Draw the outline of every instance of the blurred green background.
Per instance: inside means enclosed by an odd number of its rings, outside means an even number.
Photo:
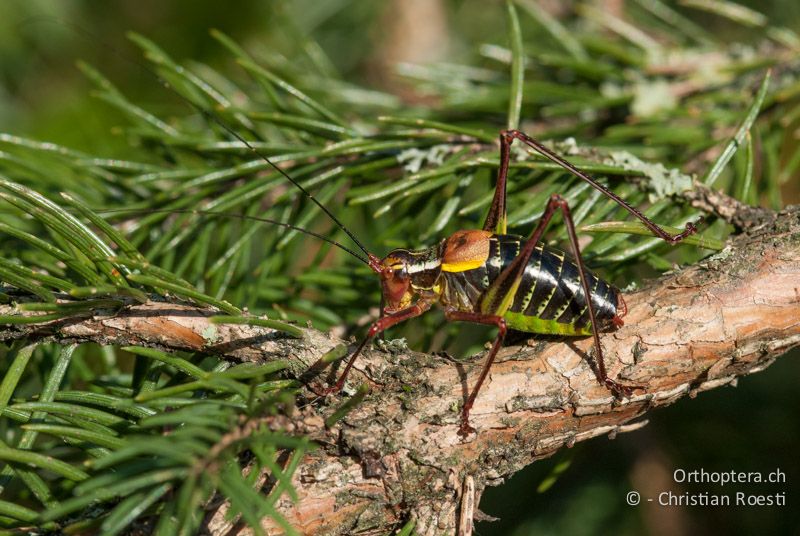
[[[125,122],[122,116],[91,98],[91,85],[73,65],[78,58],[90,61],[145,108],[158,113],[174,109],[179,103],[141,68],[122,57],[140,58],[124,37],[129,29],[145,34],[178,59],[191,58],[219,67],[229,62],[228,54],[208,37],[208,28],[220,28],[246,47],[267,48],[292,60],[297,36],[312,36],[344,79],[395,94],[404,99],[416,98],[396,72],[396,63],[455,62],[479,65],[478,47],[486,42],[507,46],[505,9],[502,3],[480,0],[367,2],[350,0],[243,1],[230,5],[209,1],[5,1],[0,4],[0,131],[58,143],[110,157],[130,153],[127,140],[112,128]],[[647,415],[651,422],[644,428],[609,441],[603,437],[576,445],[515,475],[501,486],[486,489],[480,510],[501,520],[476,526],[478,535],[525,534],[800,534],[800,508],[797,503],[800,468],[800,365],[798,352],[780,359],[766,371],[740,381],[738,387],[717,389]],[[626,506],[625,493],[638,489],[645,497],[666,490],[701,492],[787,492],[787,507],[742,508]],[[723,490],[712,484],[688,485],[671,483],[671,473],[676,469],[718,471],[769,471],[779,468],[786,474],[787,483],[779,486],[733,485]],[[758,39],[760,31],[678,5],[677,9],[697,24],[731,41]],[[746,3],[782,25],[800,32],[800,3],[795,0]],[[785,203],[800,200],[795,176],[783,190]],[[536,491],[549,477],[569,465],[546,491]],[[612,11],[624,2],[610,1],[594,5]],[[545,2],[556,13],[569,10],[555,1]]]

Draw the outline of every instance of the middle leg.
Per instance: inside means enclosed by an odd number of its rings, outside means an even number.
[[[474,312],[468,312],[448,310],[444,312],[447,319],[453,321],[463,321],[498,326],[498,332],[479,377],[476,383],[462,408],[461,421],[459,435],[465,437],[476,430],[469,425],[469,414],[479,391],[486,377],[501,346],[507,331],[506,321],[500,316],[490,315]]]

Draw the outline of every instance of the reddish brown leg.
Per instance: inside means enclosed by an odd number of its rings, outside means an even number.
[[[531,240],[537,242],[544,231],[544,227],[550,219],[557,208],[561,209],[572,247],[575,260],[580,275],[581,285],[585,295],[591,324],[596,354],[597,373],[598,381],[604,385],[616,395],[630,396],[634,389],[644,389],[639,385],[627,385],[619,383],[607,376],[598,330],[595,311],[592,303],[590,289],[585,274],[585,267],[582,258],[575,228],[567,202],[560,196],[554,193],[551,197],[544,215],[533,235]]]
[[[617,314],[613,317],[612,322],[617,329],[621,328],[624,324],[623,318],[627,315],[627,305],[622,295],[618,293]]]
[[[507,230],[506,198],[507,196],[507,176],[509,167],[510,145],[513,138],[507,137],[504,131],[500,136],[501,145],[500,148],[500,167],[499,167],[493,200],[483,227],[483,230],[492,232],[498,234],[506,234]]]
[[[585,274],[585,269],[579,246],[575,228],[567,202],[559,196],[553,195],[547,209],[552,213],[551,207],[556,206],[561,209],[573,249],[575,260],[579,270],[582,288],[586,297],[587,307],[589,313],[596,354],[597,374],[598,380],[617,396],[631,396],[634,389],[645,389],[640,385],[626,385],[611,379],[607,376],[599,335],[594,307],[592,303],[590,289]],[[694,228],[687,224],[687,229],[680,239],[694,232]],[[626,305],[623,314],[627,312]]]
[[[589,184],[620,205],[626,210],[640,220],[653,234],[669,243],[674,244],[697,232],[696,224],[702,222],[702,218],[696,223],[687,223],[683,232],[673,235],[663,229],[634,207],[578,168],[549,149],[540,142],[518,130],[501,131],[500,138],[501,143],[500,164],[495,194],[484,229],[495,232],[496,224],[501,217],[505,228],[505,206],[507,175],[509,166],[510,146],[514,139],[520,140],[548,159],[562,167]]]
[[[356,359],[367,343],[372,338],[390,327],[406,320],[420,315],[429,309],[431,304],[425,300],[420,300],[415,304],[405,309],[383,316],[373,323],[368,331],[367,335],[350,358],[348,363],[336,383],[332,386],[315,392],[318,396],[324,396],[341,391],[348,375]]]
[[[379,319],[385,318],[383,317],[386,316],[385,309],[385,297],[382,292],[379,307]],[[380,332],[377,336],[379,340],[383,341],[385,338],[385,332]]]
[[[562,211],[579,274],[582,288],[586,298],[596,353],[597,373],[598,381],[618,396],[630,396],[633,390],[643,386],[621,384],[609,378],[607,374],[598,332],[596,317],[589,287],[574,225],[567,202],[561,196],[554,194],[550,199],[542,217],[517,258],[502,272],[485,293],[480,306],[481,312],[487,315],[502,315],[512,303],[513,294],[534,250],[540,241],[547,226],[558,208]]]
[[[478,393],[486,377],[501,346],[507,330],[505,321],[501,316],[489,315],[473,312],[465,312],[448,310],[445,313],[447,320],[470,322],[484,324],[492,324],[498,326],[498,332],[479,377],[462,409],[461,420],[459,435],[463,437],[467,437],[471,433],[475,432],[475,429],[469,425],[469,415],[470,411],[473,406]]]

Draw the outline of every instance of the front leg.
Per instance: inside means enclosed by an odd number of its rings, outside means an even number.
[[[357,357],[362,351],[366,344],[375,336],[392,326],[409,319],[421,315],[430,308],[431,304],[428,300],[421,299],[413,305],[409,307],[381,317],[372,324],[366,336],[351,357],[342,374],[333,386],[314,392],[320,396],[324,396],[341,391],[344,385],[346,378],[352,367]]]

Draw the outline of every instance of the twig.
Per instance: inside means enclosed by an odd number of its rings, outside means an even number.
[[[737,378],[763,369],[783,353],[800,344],[800,208],[774,215],[752,235],[740,235],[723,252],[698,264],[660,278],[644,290],[626,296],[629,309],[625,327],[602,337],[612,376],[647,386],[647,392],[618,402],[596,380],[585,358],[592,341],[539,342],[533,346],[504,348],[471,415],[478,434],[463,443],[458,436],[459,407],[480,368],[479,361],[469,360],[461,364],[401,349],[388,352],[375,349],[358,361],[359,381],[369,380],[373,390],[364,402],[331,429],[313,434],[324,447],[309,454],[294,478],[299,500],[295,505],[284,498],[278,505],[281,513],[304,534],[382,533],[413,516],[418,534],[456,533],[464,482],[473,479],[477,498],[485,487],[562,448],[593,437],[626,431],[650,409],[670,404],[685,395],[735,383]],[[214,326],[207,319],[216,312],[188,305],[147,302],[113,316],[39,326],[6,326],[0,335],[5,340],[34,336],[65,342],[95,341],[102,344],[141,345],[215,353],[236,361],[292,360],[292,374],[299,374],[341,341],[309,328],[301,340],[293,340],[267,328],[239,325]],[[317,411],[324,420],[338,403],[303,410],[302,420]],[[226,503],[210,519],[225,520]],[[208,524],[209,533],[220,533],[227,528]],[[3,315],[13,306],[2,306]]]

